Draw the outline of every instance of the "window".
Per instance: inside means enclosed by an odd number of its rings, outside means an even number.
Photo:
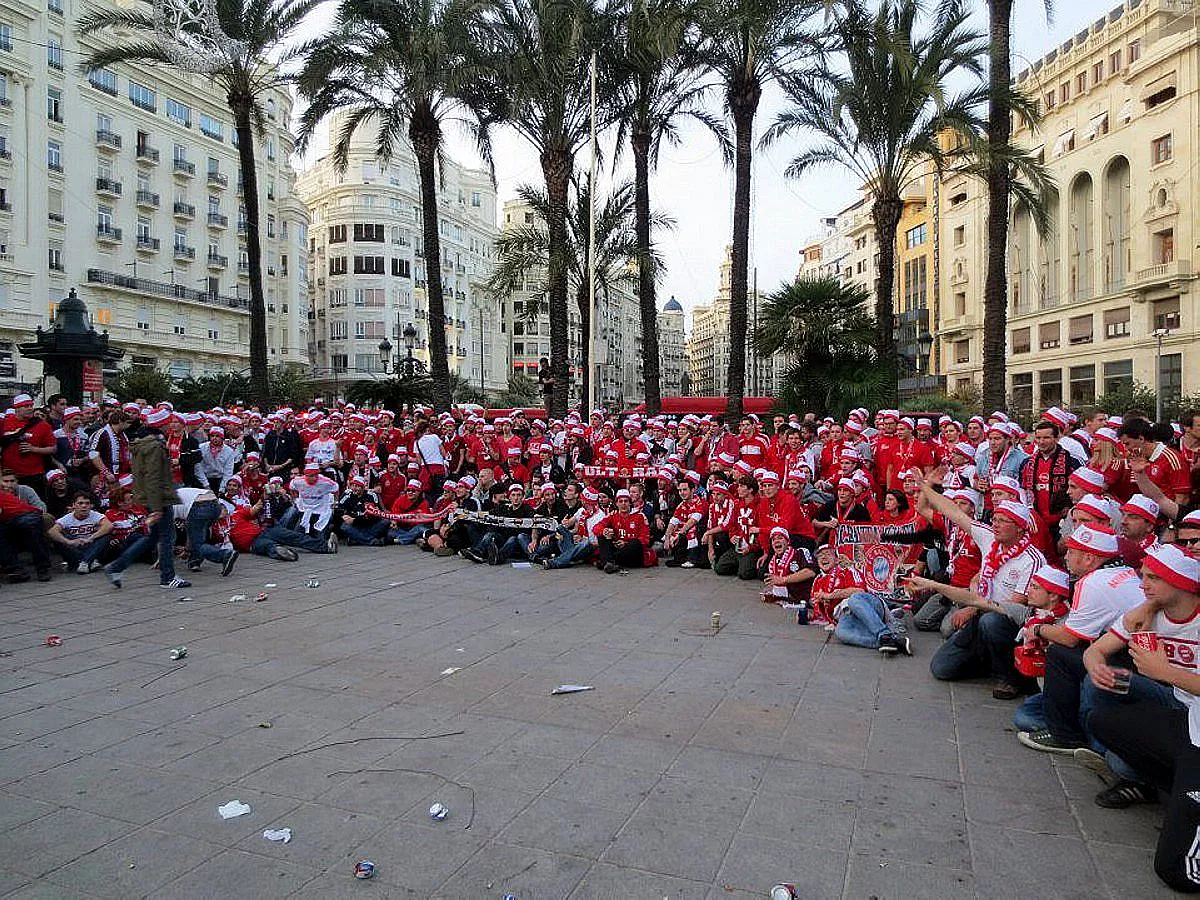
[[[955,292],[953,296],[954,308],[954,316],[965,316],[966,312],[966,296],[965,292]]]
[[[137,216],[136,228],[137,238],[139,242],[148,242],[151,236],[150,231],[151,227],[150,218],[143,216]]]
[[[965,243],[965,225],[961,225],[954,228],[953,233],[953,245],[956,247],[962,247]]]
[[[210,156],[207,159],[207,172],[209,176],[219,176],[220,174],[219,159]]]
[[[274,200],[276,193],[276,184],[274,176],[268,176],[267,181],[267,188],[266,192],[268,200]]]
[[[386,336],[385,323],[381,321],[357,321],[355,324],[355,339],[382,339]]]
[[[48,248],[48,267],[51,271],[62,272],[64,269],[63,256],[63,250],[61,242],[55,241],[51,241]]]
[[[330,320],[330,340],[345,340],[348,334],[347,327],[347,322],[343,320]]]
[[[273,137],[268,137],[266,144],[266,155],[268,160],[272,161],[276,159],[275,142]]]
[[[204,113],[201,113],[199,117],[199,128],[202,134],[214,139],[223,141],[223,127],[220,122]]]
[[[266,112],[268,120],[275,120],[276,116],[276,103],[274,98],[268,98],[266,105]]]
[[[398,277],[411,278],[411,261],[401,258],[392,258],[391,263],[392,275]]]
[[[1055,322],[1044,323],[1039,326],[1039,348],[1044,350],[1049,349],[1054,349],[1060,347],[1060,322],[1054,321]]]
[[[380,256],[354,256],[353,268],[354,274],[384,274],[384,257]]]
[[[1093,316],[1089,314],[1070,318],[1068,325],[1069,343],[1073,345],[1091,343],[1093,339]]]
[[[345,224],[329,226],[329,243],[341,243],[346,241],[347,230]]]
[[[1118,360],[1103,363],[1104,394],[1110,394],[1133,385],[1133,365],[1132,360]]]
[[[923,223],[906,231],[906,248],[911,249],[926,243],[927,238],[927,225]]]
[[[1061,102],[1064,103],[1068,102],[1070,97],[1070,81],[1063,81],[1059,87],[1059,94]]]
[[[54,87],[47,87],[47,118],[51,121],[58,123],[63,123],[63,112],[62,93],[61,89]]]
[[[1086,71],[1077,74],[1075,82],[1075,90],[1076,94],[1083,94],[1087,89],[1087,79],[1088,77]]]
[[[1182,395],[1182,354],[1163,354],[1160,359],[1158,385],[1164,404],[1172,404],[1178,402]]]
[[[47,54],[47,65],[51,68],[61,71],[63,68],[63,50],[61,42],[57,37],[48,37],[46,46]]]
[[[1109,75],[1111,76],[1120,72],[1122,68],[1122,53],[1118,50],[1111,54],[1109,60]]]
[[[1013,354],[1028,353],[1031,349],[1031,328],[1028,327],[1020,329],[1013,330],[1011,341]]]
[[[1096,382],[1094,365],[1072,366],[1069,371],[1070,377],[1070,404],[1076,408],[1094,403]]]
[[[355,354],[355,371],[362,373],[376,373],[379,369],[380,362],[377,353],[368,353],[364,354]]]
[[[1130,308],[1127,306],[1116,309],[1112,309],[1104,311],[1105,335],[1108,339],[1129,336]]]
[[[1012,399],[1014,411],[1028,415],[1032,412],[1033,402],[1033,373],[1015,373],[1012,377]]]
[[[1039,393],[1039,407],[1046,408],[1062,404],[1063,394],[1062,369],[1057,369],[1042,370],[1038,373]]]
[[[62,146],[60,142],[52,140],[47,141],[47,167],[52,171],[59,172],[63,172],[62,157]]]
[[[5,23],[0,23],[0,50],[7,51],[12,51],[12,25]]]
[[[141,330],[145,331],[149,331],[151,326],[151,320],[149,307],[142,306],[137,310],[136,317],[136,327]],[[137,359],[135,356],[134,366],[138,368]],[[154,364],[152,361],[148,367],[153,368]]]
[[[385,290],[382,288],[355,288],[354,304],[358,307],[381,308],[385,306]]]
[[[129,99],[134,105],[152,112],[156,111],[156,92],[149,88],[131,80],[129,83]]]
[[[113,96],[117,96],[118,90],[117,77],[116,73],[109,69],[92,69],[88,75],[89,83],[94,87]]]
[[[174,316],[173,325],[173,333],[176,335],[185,335],[187,330],[187,315],[184,313],[178,313]]]
[[[473,191],[471,194],[471,206],[475,208],[481,207],[481,194],[477,191]]]
[[[1093,64],[1092,69],[1092,81],[1093,85],[1099,84],[1104,79],[1104,63],[1101,61]]]
[[[1056,105],[1055,100],[1055,92],[1052,90],[1045,93],[1045,106],[1047,110],[1053,109]]]
[[[330,358],[331,366],[334,371],[341,372],[347,371],[348,363],[348,359],[346,354],[331,354]]]
[[[1180,305],[1180,297],[1176,297],[1154,302],[1153,310],[1155,330],[1165,329],[1176,330],[1181,327]]]
[[[1171,133],[1157,138],[1152,141],[1152,164],[1157,165],[1171,160],[1172,156],[1172,138]]]
[[[1174,262],[1174,255],[1175,245],[1173,228],[1168,228],[1153,234],[1153,257],[1155,265],[1162,265]]]
[[[174,144],[173,147],[173,161],[177,163],[187,163],[187,149],[184,145]]]
[[[185,229],[176,228],[174,232],[173,245],[175,251],[187,250],[187,233]]]
[[[955,341],[954,346],[955,360],[956,364],[966,364],[970,362],[970,339]]]
[[[166,98],[166,115],[169,120],[185,127],[190,127],[192,120],[192,109],[187,105],[171,98]]]
[[[384,242],[384,226],[381,224],[365,223],[355,223],[353,227],[354,240],[357,242]]]
[[[1161,88],[1146,96],[1144,101],[1147,109],[1153,108],[1163,104],[1175,98],[1177,93],[1176,85],[1169,84]]]
[[[926,308],[927,300],[927,281],[928,257],[923,255],[914,259],[906,261],[904,266],[905,276],[904,311],[910,311]]]
[[[347,257],[330,257],[329,262],[329,275],[345,275],[347,272]]]
[[[1140,57],[1140,40],[1135,39],[1128,44],[1127,51],[1127,65],[1133,65]]]
[[[276,219],[274,215],[268,215],[267,224],[267,236],[273,239],[276,235]]]

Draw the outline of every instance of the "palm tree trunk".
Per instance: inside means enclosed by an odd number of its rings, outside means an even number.
[[[983,364],[983,403],[986,410],[1004,409],[1006,404],[1007,287],[1006,262],[1011,171],[1003,158],[994,154],[990,157],[987,181],[989,202],[987,220],[988,248],[984,300]],[[1009,88],[1011,74],[1010,51],[1010,29],[1012,0],[989,0],[990,41],[989,54],[989,82],[993,90],[989,102],[989,118],[987,126],[988,145],[996,149],[1009,143],[1011,129],[1010,114],[1000,92]]]
[[[410,121],[409,133],[418,165],[422,203],[422,227],[426,266],[426,293],[428,304],[428,329],[430,370],[433,386],[433,404],[437,410],[447,410],[451,402],[445,323],[445,314],[436,176],[436,158],[441,136],[440,126],[427,106],[418,105]]]
[[[897,380],[898,376],[894,330],[894,313],[895,255],[896,235],[904,204],[899,197],[887,197],[879,196],[874,202],[872,214],[879,261],[876,280],[876,299],[875,310],[877,335],[876,348],[880,367],[885,374],[886,396],[880,399],[894,406],[898,387]]]
[[[637,247],[639,256],[639,299],[643,342],[642,355],[645,406],[648,415],[657,415],[661,409],[660,359],[657,325],[657,309],[655,291],[655,274],[651,252],[651,237],[649,183],[649,152],[651,137],[648,130],[638,128],[630,137],[635,166],[635,226]]]
[[[253,98],[249,90],[235,90],[228,92],[227,102],[233,115],[238,141],[238,151],[242,185],[242,195],[246,213],[246,234],[245,239],[249,271],[250,293],[250,347],[250,390],[255,402],[265,409],[271,403],[266,325],[266,309],[263,279],[259,200],[252,120]]]
[[[591,323],[590,294],[587,286],[587,282],[581,279],[576,288],[576,300],[580,315],[580,328],[581,368],[582,375],[581,380],[582,401],[581,406],[584,412],[583,418],[586,422],[590,412],[588,408],[590,394],[590,385],[592,378],[587,350],[590,345],[591,335]]]
[[[761,87],[752,80],[732,85],[728,93],[728,101],[735,127],[735,184],[731,262],[729,359],[727,378],[727,416],[736,419],[742,416],[746,370],[748,264],[753,124],[758,103],[761,97]]]
[[[568,244],[567,223],[569,181],[573,162],[570,152],[564,146],[547,144],[540,157],[547,193],[549,219],[547,223],[548,251],[547,294],[551,344],[550,367],[555,380],[547,415],[556,418],[564,418],[567,411],[570,381],[569,364],[568,303],[568,282],[565,262]]]

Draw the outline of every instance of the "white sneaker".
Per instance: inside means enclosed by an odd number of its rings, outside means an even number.
[[[689,560],[683,562],[680,566],[680,568],[685,569],[692,569],[697,568],[695,564]]]
[[[338,552],[338,538],[335,532],[331,531],[328,535],[327,542],[327,552],[335,554]]]
[[[88,574],[89,570],[87,562],[80,562],[75,569],[78,574],[84,575]]]

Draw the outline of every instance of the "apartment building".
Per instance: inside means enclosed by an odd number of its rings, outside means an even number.
[[[659,312],[657,320],[661,363],[660,368],[660,391],[662,396],[678,396],[684,394],[685,376],[688,371],[687,352],[685,338],[685,312],[681,304],[672,295]]]
[[[1019,122],[1013,139],[1044,158],[1058,188],[1051,198],[1052,232],[1039,236],[1026,209],[1013,208],[1009,246],[1008,373],[1011,405],[1025,414],[1059,403],[1081,406],[1131,380],[1158,387],[1167,398],[1200,391],[1200,366],[1196,366],[1200,308],[1193,287],[1200,177],[1196,165],[1195,122],[1200,105],[1197,65],[1200,60],[1200,32],[1195,5],[1177,0],[1130,0],[1101,17],[1017,75],[1016,85],[1038,100],[1044,119],[1037,131]],[[986,243],[986,191],[980,182],[955,177],[943,184],[943,230],[948,234],[949,314],[942,320],[942,361],[951,385],[980,378]]]
[[[79,74],[79,65],[103,38],[78,39],[73,22],[96,5],[95,0],[14,0],[0,9],[0,392],[38,383],[41,364],[20,358],[15,346],[53,318],[56,303],[74,287],[87,305],[97,329],[109,331],[113,345],[127,351],[122,365],[162,368],[176,378],[245,370],[248,366],[249,288],[236,136],[224,96],[207,78],[164,67],[117,67]],[[290,96],[282,90],[263,97],[266,133],[256,146],[270,362],[307,364],[306,277],[307,210],[293,192]]]
[[[338,393],[351,381],[384,377],[378,346],[387,338],[401,357],[407,352],[402,333],[410,323],[418,332],[412,354],[429,365],[429,329],[441,326],[445,331],[450,371],[488,392],[503,389],[507,378],[507,350],[499,308],[484,295],[482,285],[489,274],[496,232],[496,194],[488,173],[445,160],[437,199],[442,259],[429,261],[424,253],[423,215],[415,157],[406,142],[399,142],[389,162],[376,158],[377,128],[369,125],[359,128],[351,142],[346,169],[340,172],[333,160],[333,143],[343,130],[345,113],[330,117],[328,151],[297,178],[297,192],[307,205],[311,219],[308,248],[313,270],[309,283],[309,351],[318,384]],[[426,288],[429,277],[442,278],[445,322],[435,323],[429,319]]]
[[[730,345],[730,289],[732,262],[732,247],[727,246],[721,267],[717,294],[711,302],[693,307],[691,336],[688,345],[688,363],[692,393],[699,396],[726,396],[728,391],[728,368]],[[750,339],[756,326],[760,297],[751,289],[747,302],[747,338],[745,392],[747,396],[766,396],[778,391],[786,370],[786,360],[783,354],[766,357],[760,356],[754,349]]]

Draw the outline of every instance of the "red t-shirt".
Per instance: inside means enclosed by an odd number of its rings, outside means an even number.
[[[34,453],[21,453],[21,445],[24,441],[38,448],[55,447],[56,441],[53,428],[44,420],[22,420],[14,414],[6,416],[0,430],[6,435],[13,434],[28,426],[21,437],[8,445],[0,454],[0,463],[19,477],[24,477],[45,474],[47,456]]]
[[[1160,445],[1146,465],[1145,472],[1150,481],[1160,488],[1167,497],[1173,500],[1180,495],[1186,498],[1190,497],[1191,489],[1190,471],[1178,453],[1165,445]]]

